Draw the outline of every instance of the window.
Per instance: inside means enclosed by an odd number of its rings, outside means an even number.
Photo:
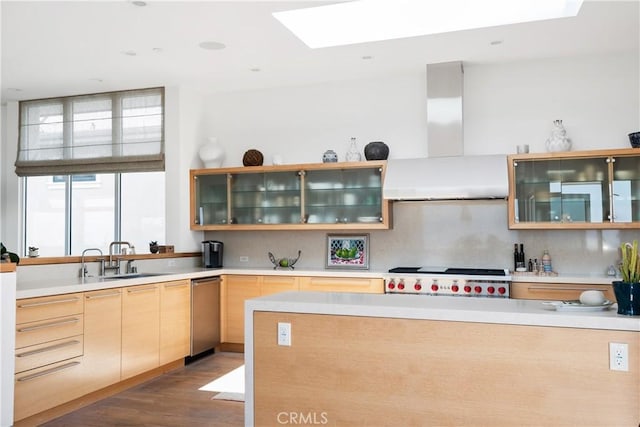
[[[165,229],[164,132],[164,88],[151,88],[20,102],[20,124],[16,175],[24,177],[23,213],[24,217],[24,254],[29,246],[39,247],[41,256],[80,255],[83,249],[96,247],[107,251],[110,241],[125,240],[143,250],[150,240],[164,241]]]
[[[149,240],[165,241],[165,185],[164,172],[148,172],[144,173],[102,174],[78,176],[41,176],[24,178],[25,195],[24,200],[25,247],[23,254],[29,246],[39,247],[40,256],[80,255],[85,248],[99,248],[106,253],[110,242],[118,240],[127,240],[140,252],[146,252]]]

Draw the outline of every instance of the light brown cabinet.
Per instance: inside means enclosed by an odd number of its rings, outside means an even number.
[[[15,399],[14,404],[14,419],[18,421],[82,395],[83,349],[83,313],[84,309],[82,293],[17,300],[16,305],[16,339],[15,362],[16,371],[14,386]]]
[[[160,365],[166,364],[187,356],[190,351],[190,320],[191,322],[190,310],[191,288],[189,280],[181,280],[160,283]]]
[[[637,149],[626,149],[509,155],[508,160],[509,186],[509,199],[508,208],[509,228],[514,229],[635,229],[640,228],[640,154]]]
[[[248,299],[280,292],[304,290],[309,291],[340,292],[384,293],[384,284],[383,279],[320,277],[282,276],[223,275],[221,289],[221,337],[223,343],[244,344],[244,303]]]
[[[581,293],[586,290],[600,290],[604,292],[606,298],[611,301],[616,301],[614,293],[611,285],[577,284],[553,283],[527,282],[512,282],[510,290],[510,297],[513,299],[526,299],[535,300],[558,301],[578,300]]]
[[[388,229],[392,226],[390,202],[382,197],[382,187],[386,164],[384,160],[363,162],[350,162],[231,168],[199,169],[190,171],[190,225],[192,230],[339,230]]]
[[[384,293],[384,283],[383,279],[354,278],[350,277],[300,277],[300,291],[343,292],[376,293]]]
[[[117,288],[88,292],[84,293],[84,319],[85,331],[84,336],[85,340],[84,357],[84,391],[88,393],[105,387],[120,381],[121,375],[121,359],[122,349],[121,345],[122,329],[122,289]]]
[[[128,287],[123,289],[122,302],[122,352],[121,359],[122,363],[121,376],[123,380],[153,369],[159,366],[160,330],[160,313],[159,308],[160,284],[153,284]]]
[[[239,344],[244,343],[244,302],[248,299],[259,297],[261,290],[260,288],[261,276],[223,275],[221,279],[221,341],[224,343],[234,343]]]

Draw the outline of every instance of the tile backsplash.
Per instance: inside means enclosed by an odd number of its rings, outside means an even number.
[[[561,274],[605,274],[607,267],[618,262],[618,247],[620,242],[640,239],[640,233],[636,230],[509,230],[507,218],[507,200],[480,200],[476,201],[446,201],[394,202],[394,227],[390,230],[370,230],[370,271],[385,271],[394,266],[443,266],[513,268],[513,243],[524,243],[526,260],[536,258],[540,259],[544,250],[548,249],[551,255],[554,270]],[[299,232],[267,231],[206,232],[205,238],[219,240],[225,243],[224,263],[226,267],[271,267],[267,254],[270,250],[276,257],[295,257],[298,250],[302,250],[302,255],[295,267],[306,269],[325,269],[327,231],[303,231]],[[247,262],[240,261],[242,257],[249,257]]]

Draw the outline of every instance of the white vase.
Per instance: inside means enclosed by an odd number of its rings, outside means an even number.
[[[221,167],[225,155],[224,151],[222,147],[218,142],[217,137],[209,137],[208,142],[202,145],[199,149],[198,153],[200,158],[204,164],[206,168],[217,168]]]
[[[551,133],[550,137],[547,139],[546,144],[547,151],[551,152],[568,151],[571,149],[571,140],[567,137],[565,129],[563,125],[562,120],[554,120],[553,124],[554,128]]]

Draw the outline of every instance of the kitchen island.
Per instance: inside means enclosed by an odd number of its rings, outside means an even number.
[[[617,315],[615,309],[597,312],[555,312],[536,301],[484,298],[434,297],[417,298],[404,295],[295,292],[272,295],[247,301],[245,325],[246,396],[245,425],[271,425],[294,420],[339,425],[637,425],[640,420],[640,318]],[[611,371],[609,364],[609,342],[628,344],[629,371]],[[278,346],[278,323],[290,323],[290,346]]]

